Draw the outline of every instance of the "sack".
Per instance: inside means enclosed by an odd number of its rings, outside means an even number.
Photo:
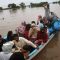
[[[49,35],[52,33],[53,33],[54,29],[52,27],[48,29]]]
[[[60,21],[56,21],[54,24],[55,31],[56,30],[60,30]]]

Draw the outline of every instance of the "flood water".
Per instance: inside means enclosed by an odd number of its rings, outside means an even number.
[[[28,8],[27,6],[27,8],[23,10],[22,9],[14,10],[16,11],[9,10],[5,10],[2,12],[0,12],[0,34],[3,34],[1,35],[6,36],[7,32],[10,30],[14,31],[16,28],[17,27],[19,26],[22,21],[27,21],[25,22],[30,23],[32,20],[37,21],[37,16],[40,15],[44,16],[45,14],[44,8],[43,7],[35,8]],[[60,32],[57,34],[56,35],[52,40],[43,50],[44,51],[40,51],[42,52],[38,54],[33,60],[60,60]],[[56,4],[53,5],[52,3],[50,6],[50,10],[56,13],[57,16],[60,17],[60,5]]]

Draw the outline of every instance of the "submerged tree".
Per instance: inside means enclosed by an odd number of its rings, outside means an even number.
[[[0,12],[4,11],[3,10],[2,6],[1,8],[0,6]]]
[[[0,6],[0,10],[3,10],[2,6],[1,8]]]
[[[49,3],[47,2],[42,2],[38,3],[30,3],[30,6],[33,7],[42,7],[43,5]]]
[[[13,3],[14,4],[9,4],[8,7],[10,8],[14,8],[12,9],[16,8],[20,8],[20,7]]]
[[[25,3],[21,2],[23,3],[19,4],[21,8],[25,8],[26,7]]]

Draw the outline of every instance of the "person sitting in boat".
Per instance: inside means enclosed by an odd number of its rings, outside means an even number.
[[[48,39],[47,28],[48,27],[43,27],[39,30],[41,31],[38,31],[37,36],[37,41],[36,39],[35,44],[39,45],[43,43],[46,43]]]
[[[40,22],[41,20],[42,22],[42,16],[40,14],[38,17],[37,24],[37,26]]]
[[[53,17],[53,20],[58,20],[58,16],[53,12],[50,12],[52,17]]]
[[[42,16],[38,16],[37,27],[40,28],[44,26],[43,23],[43,21]]]
[[[49,22],[46,17],[43,17],[43,22],[44,26],[48,26]]]
[[[19,37],[18,34],[14,34],[13,37],[14,41],[13,39],[13,42],[16,47],[15,52],[21,51],[22,52],[24,51],[23,47],[26,45],[27,46],[32,46],[33,48],[37,48],[37,46],[35,44],[28,40],[22,37]]]
[[[32,42],[36,42],[35,41],[37,37],[37,30],[36,25],[37,24],[33,23],[31,24],[31,28],[30,28],[28,36]]]
[[[31,24],[26,24],[25,30],[24,33],[24,38],[28,39],[29,40],[28,34],[31,27]]]
[[[56,31],[60,30],[60,22],[57,17],[56,17],[53,15],[51,15],[50,18],[49,23],[50,21],[49,28],[49,32],[50,36],[51,34],[56,32]]]
[[[25,21],[24,23],[23,21],[20,26],[16,28],[18,29],[15,30],[18,35],[23,37],[26,25]]]
[[[14,53],[12,53],[13,42],[9,41],[11,42],[6,42],[8,43],[3,44],[2,48],[2,52],[0,52],[0,60],[9,60],[10,56]]]
[[[11,41],[12,41],[13,37],[12,39],[13,33],[12,31],[8,31],[6,40],[8,41],[6,42]]]
[[[16,52],[14,53],[13,53],[9,59],[10,60],[25,60],[24,55],[20,52]]]
[[[50,10],[49,6],[48,1],[46,5],[45,3],[43,6],[45,10],[45,16],[49,21],[50,16],[49,18]]]
[[[5,38],[4,40],[0,34],[0,53],[2,51],[2,47],[5,42]]]

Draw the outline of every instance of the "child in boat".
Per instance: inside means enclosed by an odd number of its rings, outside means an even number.
[[[31,28],[30,28],[28,36],[32,42],[36,42],[35,41],[37,37],[37,30],[36,25],[33,21],[31,24]]]

